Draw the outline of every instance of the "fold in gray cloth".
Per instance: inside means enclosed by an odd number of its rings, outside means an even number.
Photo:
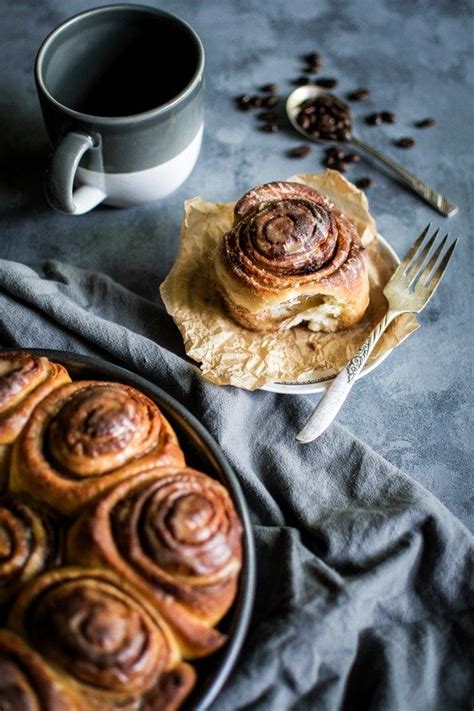
[[[142,374],[180,400],[214,435],[237,472],[252,513],[257,546],[258,582],[254,620],[237,668],[213,707],[219,711],[256,710],[263,711],[356,709],[415,710],[469,708],[472,687],[473,631],[473,538],[439,501],[336,424],[313,445],[302,447],[292,437],[308,415],[310,403],[301,398],[217,387],[205,382],[179,354],[183,350],[162,308],[129,292],[105,276],[55,262],[44,265],[39,273],[21,264],[0,260],[0,344],[5,347],[46,347],[99,355]]]

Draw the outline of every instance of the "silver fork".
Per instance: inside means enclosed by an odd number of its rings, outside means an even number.
[[[308,443],[320,436],[332,422],[341,408],[379,338],[393,320],[402,313],[419,313],[426,305],[436,290],[443,276],[457,244],[456,238],[445,251],[449,233],[439,242],[439,228],[429,237],[430,223],[413,244],[385,287],[384,294],[388,302],[388,311],[356,353],[334,380],[315,408],[306,424],[296,437],[299,442]],[[428,256],[437,242],[436,246],[428,261]]]

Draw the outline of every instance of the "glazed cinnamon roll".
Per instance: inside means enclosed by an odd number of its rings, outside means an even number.
[[[40,403],[33,413],[15,444],[12,454],[10,486],[14,492],[27,492],[66,516],[74,514],[111,487],[136,472],[158,466],[183,464],[184,458],[173,430],[156,405],[142,393],[131,387],[118,383],[91,381],[79,381],[59,387]]]
[[[158,695],[161,687],[168,706],[156,704],[156,708],[176,709],[176,700],[181,701],[194,681],[194,675],[180,663],[180,655],[175,641],[166,624],[138,592],[110,572],[90,569],[63,568],[43,574],[23,589],[12,608],[8,623],[10,628],[25,639],[32,648],[43,657],[65,684],[75,690],[87,703],[87,707],[104,711],[110,709],[140,709],[149,698]],[[166,680],[171,671],[176,678],[177,696],[171,699]]]
[[[356,230],[330,200],[306,185],[288,182],[274,182],[255,188],[242,197],[235,206],[235,226],[225,236],[215,255],[214,267],[217,285],[231,316],[244,327],[255,330],[288,329],[304,321],[310,330],[330,332],[349,327],[361,319],[367,307],[369,298],[369,282],[364,250]]]
[[[118,485],[86,511],[73,526],[68,537],[68,557],[74,563],[110,567],[143,592],[165,618],[177,636],[183,655],[188,658],[204,656],[222,645],[226,637],[213,627],[223,616],[234,600],[242,560],[241,525],[227,491],[215,480],[190,468],[162,468],[139,474]]]
[[[57,562],[59,551],[58,532],[53,528],[50,518],[38,508],[12,496],[6,496],[0,499],[0,604],[3,604],[15,596],[18,591],[25,583]]]
[[[87,711],[88,708],[75,691],[62,682],[44,660],[37,654],[17,635],[3,628],[0,632],[0,708],[13,711],[73,711]]]
[[[16,439],[34,408],[47,394],[60,385],[71,381],[65,367],[50,361],[45,357],[40,357],[24,351],[8,351],[0,353],[0,485],[7,475],[9,456],[12,444]]]

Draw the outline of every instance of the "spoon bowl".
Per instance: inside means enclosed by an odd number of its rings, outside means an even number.
[[[293,90],[288,97],[286,103],[286,113],[289,121],[296,130],[307,139],[320,144],[329,145],[333,145],[337,143],[352,143],[352,137],[350,141],[344,141],[333,139],[327,139],[316,137],[299,125],[297,118],[303,103],[310,99],[314,99],[319,96],[326,95],[333,96],[333,93],[314,85],[304,85]],[[348,108],[349,115],[352,119],[349,107]]]
[[[342,140],[336,137],[328,139],[313,135],[299,124],[297,120],[302,105],[305,101],[317,98],[319,96],[327,95],[339,99],[334,94],[314,85],[304,85],[293,90],[288,97],[286,103],[286,113],[289,121],[293,128],[307,140],[324,145],[348,144],[376,159],[392,172],[403,183],[439,212],[446,217],[454,215],[458,210],[458,206],[415,176],[398,163],[382,152],[355,136],[352,130],[352,120],[350,108],[347,107],[348,115],[351,121],[349,138]]]

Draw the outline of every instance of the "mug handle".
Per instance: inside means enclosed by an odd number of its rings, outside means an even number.
[[[106,198],[106,193],[98,187],[87,185],[81,186],[73,190],[74,180],[78,166],[83,155],[95,146],[94,139],[86,133],[68,132],[55,147],[45,177],[45,184],[46,196],[51,206],[61,212],[76,215],[84,214],[94,208]]]

